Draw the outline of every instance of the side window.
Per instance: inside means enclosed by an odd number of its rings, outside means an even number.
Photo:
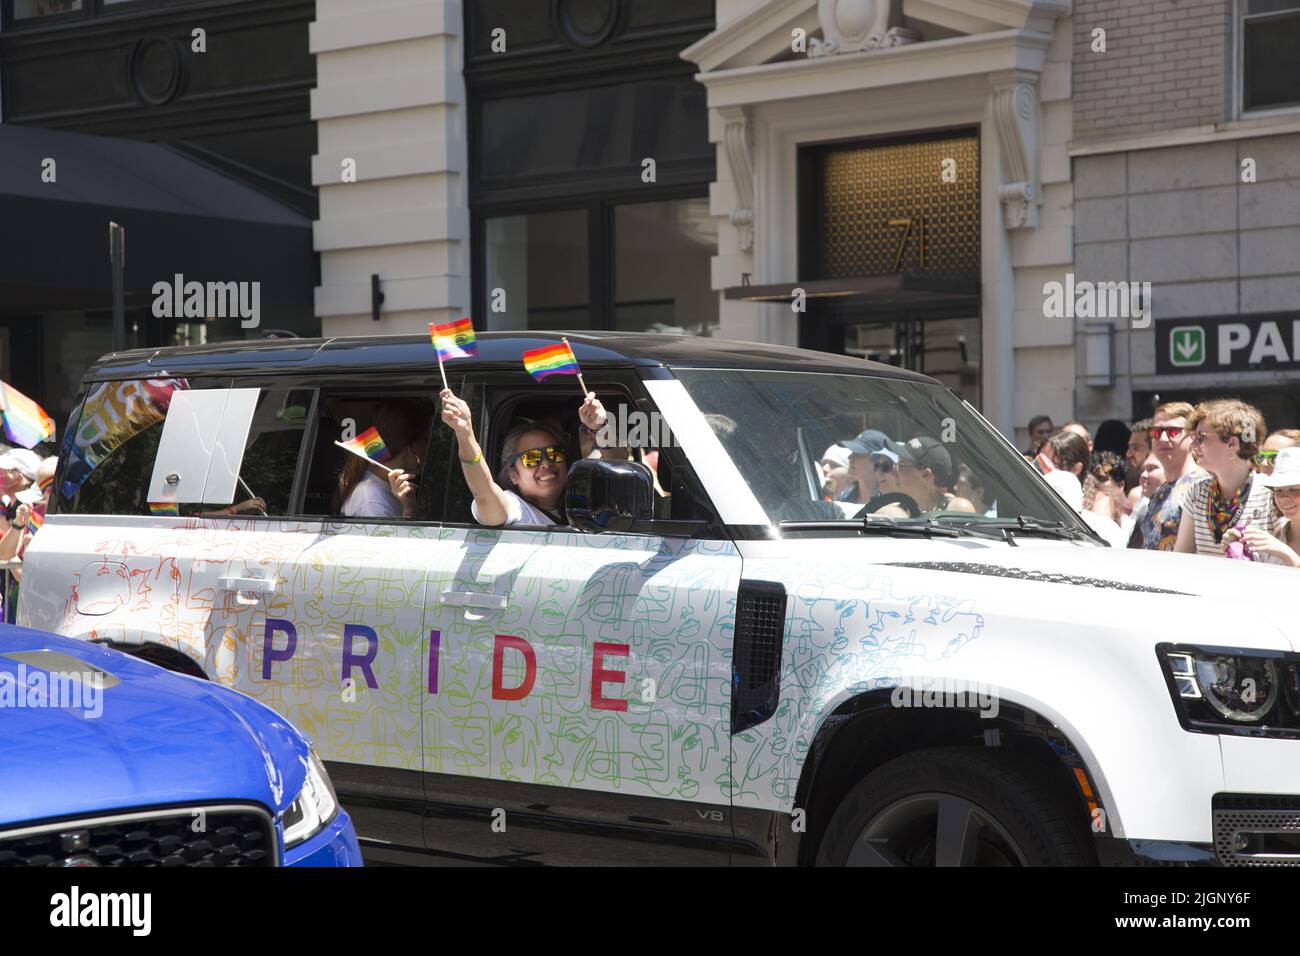
[[[149,504],[148,491],[173,394],[177,391],[228,387],[229,380],[214,381],[173,379],[105,383],[89,390],[77,420],[76,429],[65,446],[66,456],[60,490],[62,510],[73,513],[120,515],[286,514],[290,509],[294,478],[312,393],[301,389],[263,389],[258,392],[238,473],[233,500],[230,505],[183,501]]]
[[[397,467],[416,475],[416,502],[413,520],[439,521],[451,439],[449,429],[436,427],[440,423],[438,398],[428,390],[380,392],[374,389],[322,389],[316,415],[316,433],[302,511],[302,515],[338,518],[401,520],[401,506],[391,494],[384,469],[367,465],[364,459],[338,446],[365,436],[372,428],[382,443],[381,452],[370,438],[371,458],[388,467]]]
[[[306,389],[264,389],[260,394],[250,429],[235,495],[236,507],[254,498],[264,502],[265,513],[274,517],[290,513],[294,479],[314,392]],[[250,509],[250,513],[257,514],[261,509]]]
[[[656,473],[655,527],[647,530],[662,534],[683,535],[704,532],[716,524],[716,518],[680,447],[676,446],[667,427],[638,382],[619,380],[588,372],[587,382],[606,408],[609,422],[600,440],[610,448],[606,456],[628,457],[646,464]],[[502,447],[506,433],[518,422],[552,423],[561,429],[571,460],[593,453],[594,442],[583,435],[577,413],[582,400],[578,389],[540,392],[535,386],[501,387],[474,385],[461,396],[471,405],[476,429],[494,477],[500,472]],[[470,507],[472,497],[458,469],[453,466],[448,484],[446,522],[473,525]]]
[[[59,511],[78,514],[149,515],[146,494],[172,393],[183,389],[228,387],[229,380],[159,379],[100,382],[89,388],[79,410],[74,413],[75,425],[66,437],[59,489]]]

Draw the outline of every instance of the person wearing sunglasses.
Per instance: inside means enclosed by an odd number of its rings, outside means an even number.
[[[1152,451],[1163,466],[1165,481],[1150,497],[1148,507],[1137,525],[1142,535],[1140,547],[1150,550],[1173,551],[1177,542],[1183,505],[1192,486],[1207,475],[1191,454],[1191,435],[1186,423],[1195,410],[1191,403],[1171,402],[1158,406],[1153,417],[1153,424],[1149,432]]]
[[[449,389],[441,391],[443,421],[455,432],[459,457],[467,484],[474,497],[470,510],[476,522],[489,527],[516,525],[554,525],[563,522],[563,499],[568,470],[569,450],[558,429],[531,423],[519,423],[508,429],[502,444],[501,463],[496,478],[491,472],[474,433],[469,406]],[[588,393],[579,411],[579,418],[588,434],[595,435],[606,423],[606,411],[594,393]]]
[[[1274,432],[1269,436],[1255,457],[1254,461],[1257,471],[1265,475],[1271,474],[1274,467],[1274,462],[1280,451],[1293,447],[1300,446],[1300,429],[1283,429]]]
[[[1201,464],[1209,474],[1192,485],[1184,502],[1175,550],[1182,553],[1223,556],[1230,541],[1223,540],[1228,529],[1250,525],[1272,529],[1277,521],[1270,489],[1261,483],[1253,469],[1253,459],[1259,448],[1259,437],[1266,434],[1264,418],[1257,408],[1235,399],[1224,399],[1202,403],[1186,421]]]
[[[1244,542],[1256,560],[1300,569],[1300,447],[1292,446],[1279,451],[1269,474],[1259,474],[1256,481],[1270,489],[1278,516],[1273,528],[1275,535],[1255,526],[1229,529],[1224,535],[1225,545],[1240,540]]]

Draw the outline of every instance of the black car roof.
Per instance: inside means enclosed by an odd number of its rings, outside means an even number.
[[[545,333],[478,332],[479,355],[464,364],[520,367],[523,351],[556,343],[566,335],[582,368],[657,366],[833,372],[932,382],[928,377],[888,365],[830,353],[766,344],[680,335],[591,331]],[[329,370],[333,371],[404,370],[432,367],[436,361],[428,334],[420,335],[378,335],[308,339],[288,338],[242,340],[208,345],[132,350],[106,355],[86,373],[94,380],[159,377],[171,374],[183,374]]]

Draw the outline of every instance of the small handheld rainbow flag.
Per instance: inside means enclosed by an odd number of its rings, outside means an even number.
[[[147,502],[151,516],[179,516],[178,503],[176,499],[176,491],[173,487],[167,486],[162,489],[162,500]]]
[[[540,381],[551,375],[560,374],[571,374],[580,375],[581,371],[575,355],[565,339],[562,343],[525,351],[522,356],[524,367],[536,380]]]
[[[43,526],[46,516],[45,511],[45,507],[43,504],[38,507],[34,505],[31,510],[28,525],[29,529],[33,534]]]
[[[387,461],[391,456],[376,428],[372,426],[349,441],[338,443],[347,450],[362,457],[377,462]]]
[[[458,358],[474,357],[478,352],[476,337],[470,318],[467,316],[453,322],[443,324],[429,323],[429,330],[440,361]]]
[[[3,430],[10,441],[28,448],[49,440],[55,435],[55,425],[52,419],[41,406],[8,384],[0,382],[0,410],[3,414]]]

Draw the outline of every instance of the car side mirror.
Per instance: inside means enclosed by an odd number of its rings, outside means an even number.
[[[640,462],[598,459],[580,459],[571,466],[566,483],[566,510],[569,523],[583,532],[602,533],[619,533],[631,531],[637,523],[653,519],[654,481],[650,468]]]

